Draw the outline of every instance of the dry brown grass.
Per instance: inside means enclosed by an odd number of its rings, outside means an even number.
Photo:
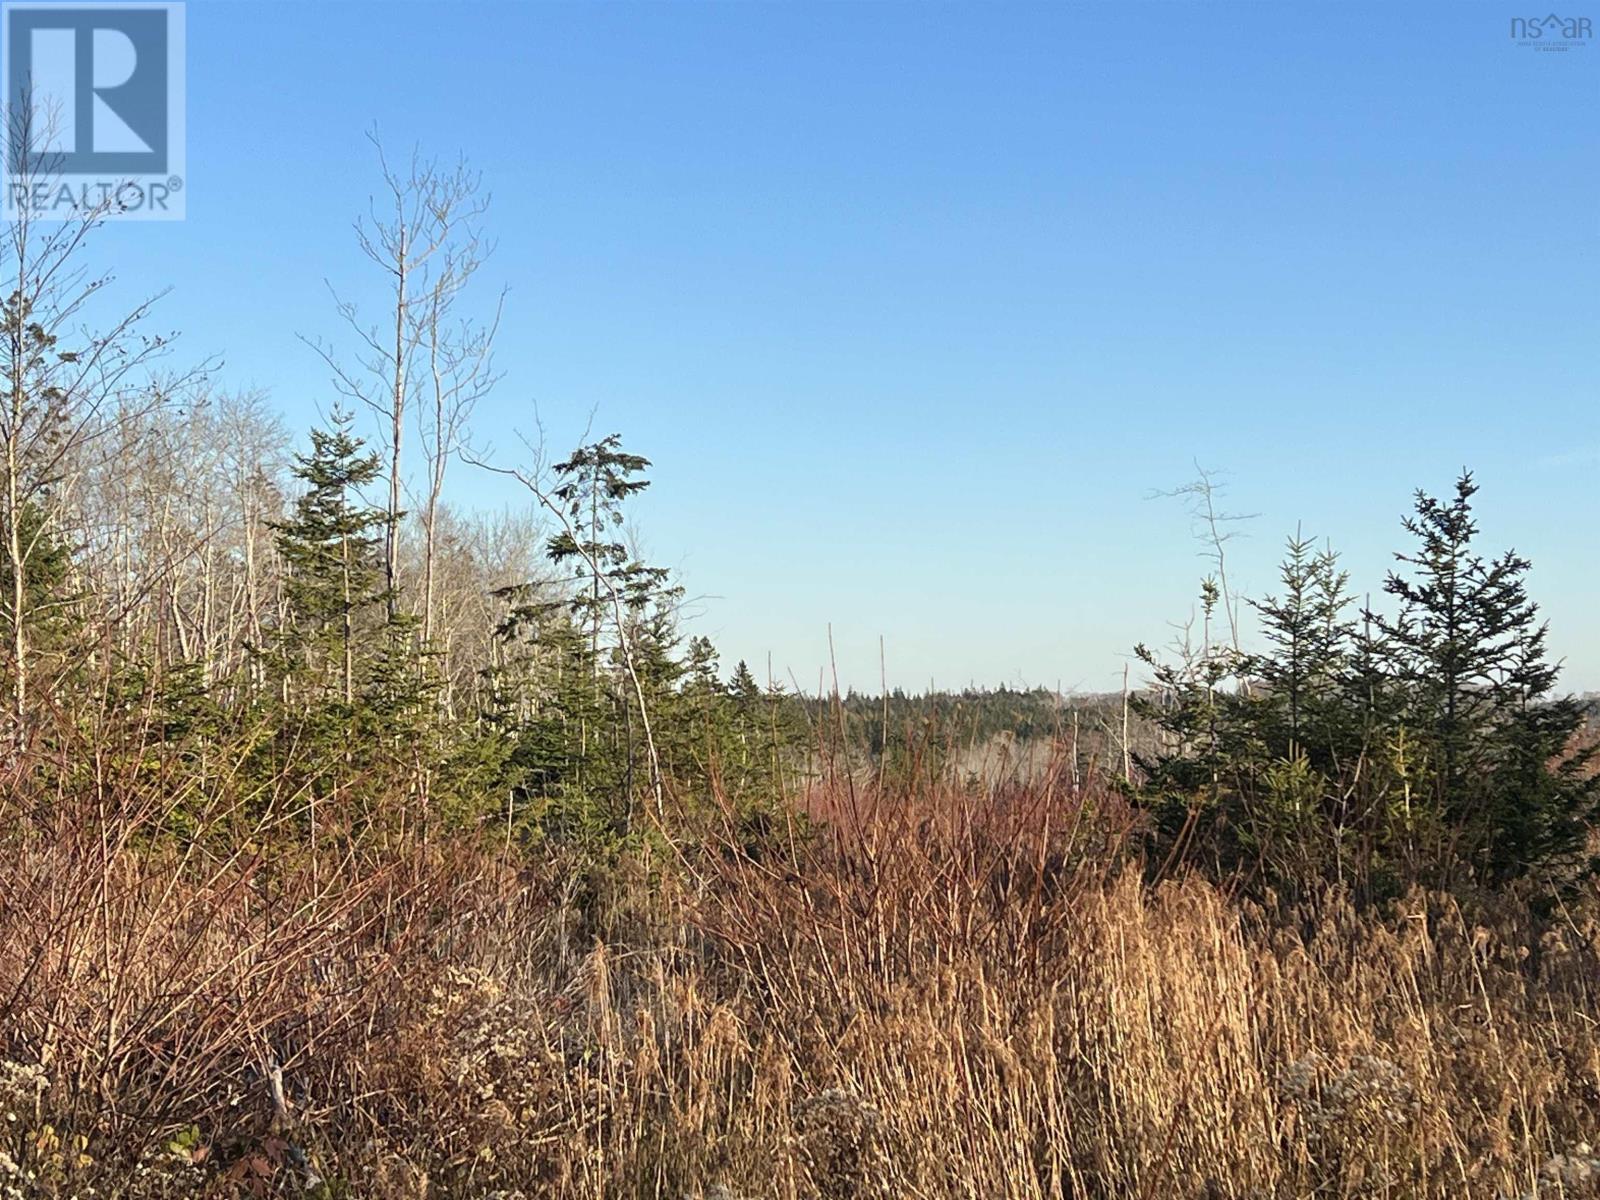
[[[1413,895],[1384,913],[1357,913],[1337,894],[1293,907],[1247,904],[1196,878],[1146,888],[1116,849],[1130,818],[1115,803],[1050,782],[986,798],[927,787],[911,796],[822,789],[807,801],[815,824],[781,823],[754,858],[714,822],[678,853],[655,849],[600,872],[551,852],[510,863],[499,850],[392,838],[319,861],[316,886],[304,854],[244,848],[221,855],[151,840],[157,809],[60,799],[47,821],[11,805],[0,893],[0,1197],[330,1194],[343,1196],[756,1197],[1464,1197],[1600,1195],[1600,1035],[1600,923],[1587,903],[1542,920],[1508,899],[1468,912],[1448,897]]]

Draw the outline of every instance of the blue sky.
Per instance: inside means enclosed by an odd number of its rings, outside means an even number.
[[[1377,590],[1414,487],[1444,491],[1463,464],[1478,472],[1485,545],[1526,552],[1572,687],[1600,688],[1600,638],[1594,618],[1600,517],[1600,274],[1596,263],[1600,44],[1556,55],[1516,47],[1505,3],[989,4],[301,4],[190,0],[188,16],[188,221],[109,228],[100,242],[128,289],[171,284],[161,312],[192,354],[221,353],[223,385],[263,387],[298,426],[332,399],[324,368],[295,336],[339,333],[322,281],[360,298],[372,286],[349,229],[376,181],[364,132],[375,120],[389,145],[471,158],[492,190],[498,251],[484,278],[511,287],[498,353],[505,378],[476,423],[507,461],[537,407],[554,449],[565,449],[590,420],[657,464],[638,518],[654,558],[678,569],[723,655],[815,687],[831,622],[843,682],[876,688],[881,634],[892,685],[1028,683],[1096,690],[1116,687],[1129,647],[1188,614],[1202,570],[1180,505],[1146,496],[1192,477],[1194,461],[1230,472],[1232,507],[1259,513],[1234,548],[1233,577],[1253,594],[1270,589],[1281,539],[1298,525],[1342,547],[1359,584]],[[456,500],[494,506],[513,498],[498,481],[456,472]]]

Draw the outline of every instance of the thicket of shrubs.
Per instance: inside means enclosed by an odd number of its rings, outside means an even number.
[[[1339,890],[1251,904],[1193,874],[1152,887],[1142,882],[1131,832],[1139,820],[1114,791],[1072,788],[1064,762],[1045,784],[982,795],[925,780],[909,789],[832,778],[753,849],[733,810],[706,820],[667,806],[673,844],[597,860],[561,851],[335,826],[322,862],[263,824],[226,852],[163,830],[170,802],[155,785],[116,778],[54,794],[48,823],[6,799],[7,852],[0,860],[0,1196],[232,1196],[849,1198],[856,1197],[1570,1197],[1596,1194],[1600,1051],[1595,1021],[1600,929],[1593,903],[1574,903],[1550,921],[1509,896],[1468,901],[1414,889],[1387,906],[1358,908]]]

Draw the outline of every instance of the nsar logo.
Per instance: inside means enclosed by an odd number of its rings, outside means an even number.
[[[1591,20],[1587,17],[1565,17],[1552,13],[1542,17],[1513,17],[1510,23],[1510,36],[1518,45],[1543,51],[1566,51],[1584,46],[1593,33]]]

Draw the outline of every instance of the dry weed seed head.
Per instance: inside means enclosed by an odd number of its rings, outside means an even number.
[[[800,1101],[795,1114],[795,1153],[819,1200],[838,1200],[887,1195],[889,1161],[886,1125],[878,1109],[840,1088],[831,1088]]]

